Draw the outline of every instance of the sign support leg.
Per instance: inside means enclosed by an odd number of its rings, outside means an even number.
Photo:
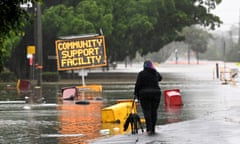
[[[82,81],[82,85],[85,86],[85,79],[84,75],[85,73],[84,69],[81,69]]]

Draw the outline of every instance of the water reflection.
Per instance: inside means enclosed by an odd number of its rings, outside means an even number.
[[[115,135],[125,133],[127,133],[123,131],[123,127],[124,123],[123,122],[121,123],[109,123],[105,122],[107,123],[102,123],[102,130],[107,130],[108,132],[109,133],[104,133],[100,134],[103,136],[104,135]],[[128,130],[127,132],[129,132]]]
[[[102,108],[115,104],[120,99],[132,99],[134,84],[127,84],[107,84],[103,85],[103,93],[79,93],[78,100],[87,100],[91,103],[83,105],[75,104],[75,101],[64,101],[57,95],[60,89],[65,86],[53,85],[44,85],[43,90],[43,96],[45,97],[47,104],[41,105],[19,104],[0,104],[0,133],[1,131],[0,143],[33,143],[40,144],[51,143],[66,144],[85,143],[89,140],[101,137],[101,130],[109,130],[108,134],[111,135],[119,134],[123,132],[123,123],[101,123],[101,112]],[[218,105],[221,105],[225,99],[215,96],[212,85],[208,80],[207,82],[199,84],[187,83],[180,85],[174,83],[170,83],[170,85],[162,85],[162,90],[176,87],[182,90],[182,95],[184,106],[178,108],[174,107],[165,107],[164,102],[164,98],[162,95],[161,103],[158,112],[159,116],[158,120],[158,124],[163,124],[176,122],[193,119],[204,115],[214,110],[219,110]],[[16,100],[17,95],[16,90],[1,90],[1,99],[5,100],[9,99]],[[140,106],[138,105],[137,110],[139,115],[143,117]],[[22,109],[25,105],[30,106],[30,109]],[[212,103],[218,100],[218,103]],[[50,106],[49,104],[56,104]]]
[[[165,105],[165,111],[167,115],[168,115],[166,120],[168,124],[169,123],[173,123],[181,121],[181,114],[182,106],[177,106]]]
[[[103,103],[98,101],[91,101],[90,104],[86,105],[78,105],[76,104],[72,101],[64,101],[62,105],[60,105],[57,109],[62,113],[58,116],[58,120],[60,123],[58,130],[58,133],[66,135],[73,134],[82,134],[82,136],[70,137],[60,137],[58,138],[59,142],[57,143],[62,144],[68,144],[85,143],[85,141],[90,139],[94,139],[100,136],[99,132],[101,129],[101,109],[103,105]]]

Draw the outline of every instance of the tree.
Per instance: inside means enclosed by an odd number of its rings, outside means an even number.
[[[1,50],[2,56],[1,54],[2,61],[1,59],[2,65],[2,66],[4,65],[8,65],[9,63],[9,58],[11,57],[11,53],[14,48],[15,48],[15,45],[18,41],[19,43],[20,38],[19,35],[21,34],[16,35],[16,33],[11,31],[10,31],[8,35],[5,36],[5,40],[3,41]]]
[[[6,65],[7,59],[9,59],[13,45],[14,44],[17,42],[13,40],[19,39],[15,37],[21,37],[23,33],[23,32],[26,22],[29,18],[29,16],[26,10],[20,7],[20,4],[22,4],[26,2],[26,0],[1,0],[0,3],[0,20],[1,18],[0,25],[0,48],[1,46],[0,53],[0,73],[3,69],[4,65]],[[34,3],[35,0],[33,0]]]
[[[212,28],[213,29],[221,23],[220,18],[208,12],[221,2],[220,0],[212,1],[206,0],[197,0],[193,1],[185,0],[156,0],[152,1],[146,0],[133,1],[125,0],[121,1],[115,1],[114,5],[113,18],[113,27],[114,27],[112,35],[107,38],[111,40],[110,49],[110,55],[114,57],[115,60],[122,60],[126,55],[130,55],[131,59],[135,56],[135,52],[138,51],[142,56],[150,52],[158,51],[161,48],[172,41],[180,40],[184,38],[178,33],[185,27],[197,24]],[[120,8],[124,7],[124,9]]]
[[[213,8],[222,1],[220,0],[180,0],[182,1],[176,0],[83,0],[79,1],[69,0],[57,0],[55,1],[44,1],[43,6],[44,6],[42,20],[43,18],[43,36],[44,38],[43,43],[44,69],[52,68],[53,64],[50,65],[46,57],[49,55],[55,55],[55,41],[60,36],[74,35],[90,33],[99,33],[99,29],[102,29],[106,38],[107,54],[111,61],[119,61],[123,60],[127,57],[134,58],[137,51],[140,55],[144,55],[148,53],[157,51],[170,42],[183,39],[180,33],[184,27],[198,24],[213,29],[221,24],[220,18],[210,13]]]
[[[84,34],[94,33],[98,33],[101,28],[103,29],[105,35],[111,35],[112,31],[112,14],[110,9],[112,5],[110,0],[102,0],[100,1],[86,1],[80,2],[76,5],[74,7],[61,4],[51,7],[45,10],[43,14],[43,37],[45,38],[43,42],[43,47],[45,47],[44,52],[44,56],[46,57],[49,55],[55,55],[55,40],[59,38],[59,36],[77,35]],[[48,65],[48,61],[44,61],[45,68],[52,70],[56,70],[52,65]]]
[[[25,2],[25,0],[2,0],[0,3],[0,15],[1,19],[0,24],[0,35],[2,36],[8,34],[9,34],[10,31],[17,31],[24,27],[24,23],[26,19],[27,21],[28,16],[26,11],[20,7],[20,4]]]
[[[137,1],[133,0],[96,0],[86,1],[87,0],[79,2],[76,6],[70,5],[61,5],[61,8],[56,8],[60,6],[51,7],[44,12],[44,17],[46,18],[43,23],[46,25],[45,31],[55,31],[54,29],[58,28],[57,36],[62,35],[68,35],[90,33],[98,33],[99,29],[102,28],[106,37],[108,56],[113,60],[123,60],[127,55],[134,59],[137,50],[142,56],[150,52],[158,51],[162,46],[175,40],[179,40],[184,39],[179,34],[183,27],[195,24],[201,24],[209,27],[213,29],[221,23],[220,19],[208,12],[209,9],[213,9],[215,5],[222,2],[218,0],[209,2],[208,0],[204,1],[200,0],[192,1],[185,0],[180,2],[176,0],[157,0],[153,1],[145,0],[141,0]],[[54,10],[59,9],[58,12]]]
[[[189,46],[196,54],[197,61],[198,63],[199,57],[199,53],[205,53],[207,49],[208,45],[208,42],[211,37],[212,37],[211,34],[210,34],[202,29],[192,26],[193,27],[188,27],[183,29],[183,34],[185,37],[185,41]]]

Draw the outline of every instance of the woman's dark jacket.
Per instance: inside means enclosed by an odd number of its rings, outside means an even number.
[[[152,92],[153,94],[155,90],[156,91],[159,92],[160,90],[159,84],[158,82],[162,80],[162,76],[154,69],[148,68],[144,68],[144,70],[143,70],[138,74],[135,86],[134,94],[139,100],[142,94],[143,96],[147,91],[147,93]],[[159,96],[160,98],[160,95]]]

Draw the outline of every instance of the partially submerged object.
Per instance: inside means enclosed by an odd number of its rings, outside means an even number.
[[[183,105],[182,100],[181,93],[180,95],[180,90],[178,89],[168,89],[170,90],[166,90],[165,89],[164,94],[165,105],[170,106],[181,106]]]
[[[110,106],[102,109],[102,121],[103,123],[107,122],[114,123],[120,123],[125,121],[129,113],[131,113],[132,107],[132,101],[130,100],[128,101],[121,101],[116,104]],[[136,105],[133,109],[134,112],[136,112]]]
[[[77,88],[75,87],[66,87],[62,88],[62,96],[63,100],[74,100],[77,95]]]
[[[93,100],[102,100],[101,95],[102,90],[102,86],[100,85],[85,85],[83,86],[76,86],[66,87],[62,88],[62,98],[65,102],[66,100],[75,101],[75,104],[87,104],[91,103],[88,101]]]

